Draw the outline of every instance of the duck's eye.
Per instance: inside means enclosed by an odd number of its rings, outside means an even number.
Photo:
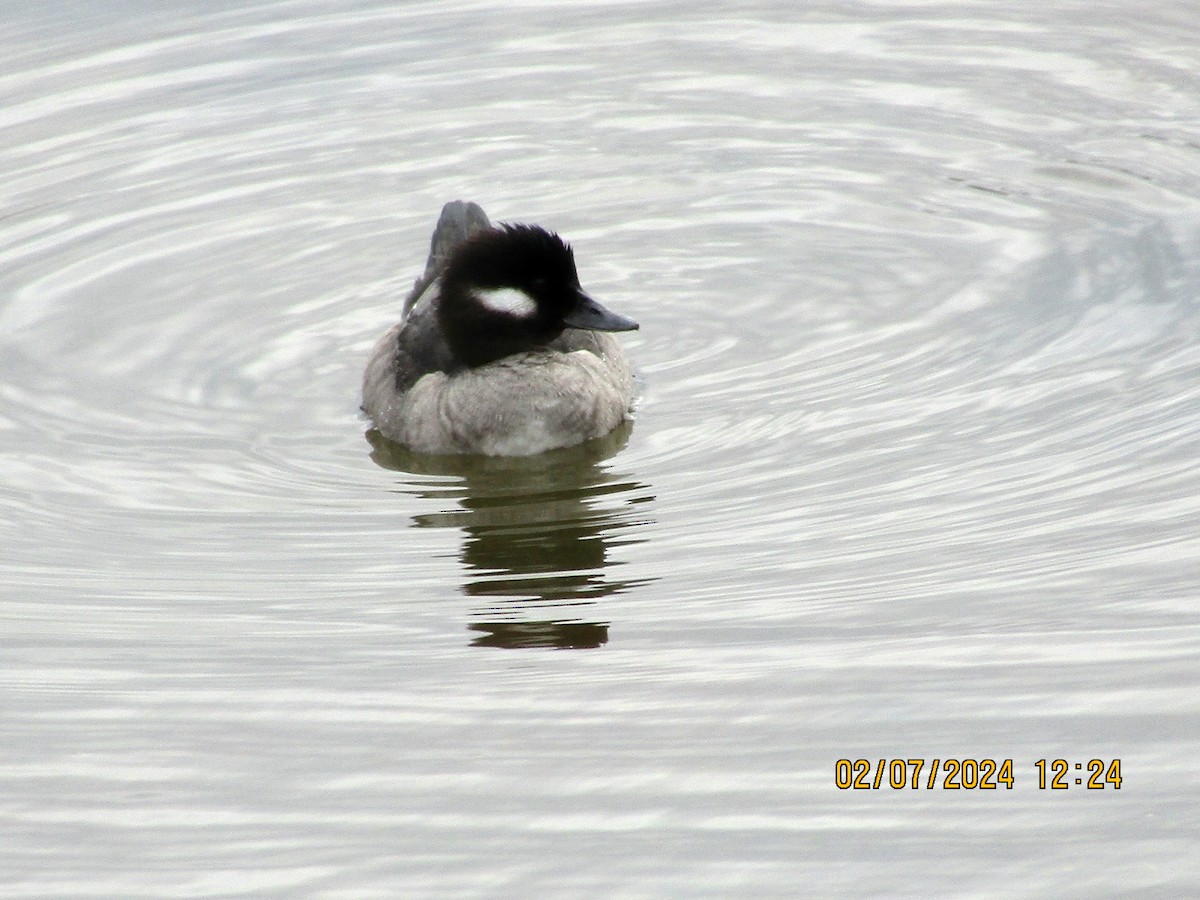
[[[543,276],[537,276],[531,280],[531,286],[536,289],[545,289],[548,285],[548,279]]]

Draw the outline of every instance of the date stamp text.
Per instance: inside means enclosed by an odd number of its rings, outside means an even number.
[[[1012,759],[939,758],[851,759],[837,759],[834,767],[835,787],[844,790],[986,790],[1013,789],[1018,779],[1017,768]],[[1122,780],[1120,759],[1093,759],[1077,762],[1060,759],[1039,759],[1032,765],[1039,790],[1068,790],[1073,787],[1088,790],[1120,790]]]

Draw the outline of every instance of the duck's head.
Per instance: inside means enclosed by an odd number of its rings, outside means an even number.
[[[568,327],[602,331],[622,331],[638,329],[636,321],[608,310],[589,296],[580,286],[572,249],[557,235],[535,225],[503,225],[477,233],[454,250],[442,275],[438,315],[440,327],[451,349],[464,364],[475,368],[515,353],[533,350],[557,338]]]

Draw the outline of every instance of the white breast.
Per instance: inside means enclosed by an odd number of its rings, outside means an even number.
[[[538,351],[508,357],[493,364],[449,375],[439,372],[424,376],[406,394],[385,398],[376,394],[375,402],[364,404],[384,435],[422,453],[475,453],[500,456],[521,456],[569,446],[607,434],[627,418],[632,400],[632,380],[624,355],[616,341],[604,335],[606,354],[599,356],[586,350],[569,353]]]

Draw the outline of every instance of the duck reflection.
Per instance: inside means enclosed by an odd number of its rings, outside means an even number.
[[[619,563],[608,558],[611,546],[637,542],[632,527],[647,521],[647,504],[654,500],[647,485],[626,479],[601,465],[628,442],[628,425],[603,438],[575,447],[522,458],[431,456],[414,453],[370,430],[371,458],[381,466],[422,477],[404,485],[404,491],[430,500],[457,500],[457,508],[414,517],[416,527],[460,529],[464,535],[461,557],[465,575],[462,592],[475,600],[471,630],[478,633],[472,645],[511,648],[539,647],[594,648],[607,643],[609,623],[600,617],[599,601],[649,580],[614,577]]]

